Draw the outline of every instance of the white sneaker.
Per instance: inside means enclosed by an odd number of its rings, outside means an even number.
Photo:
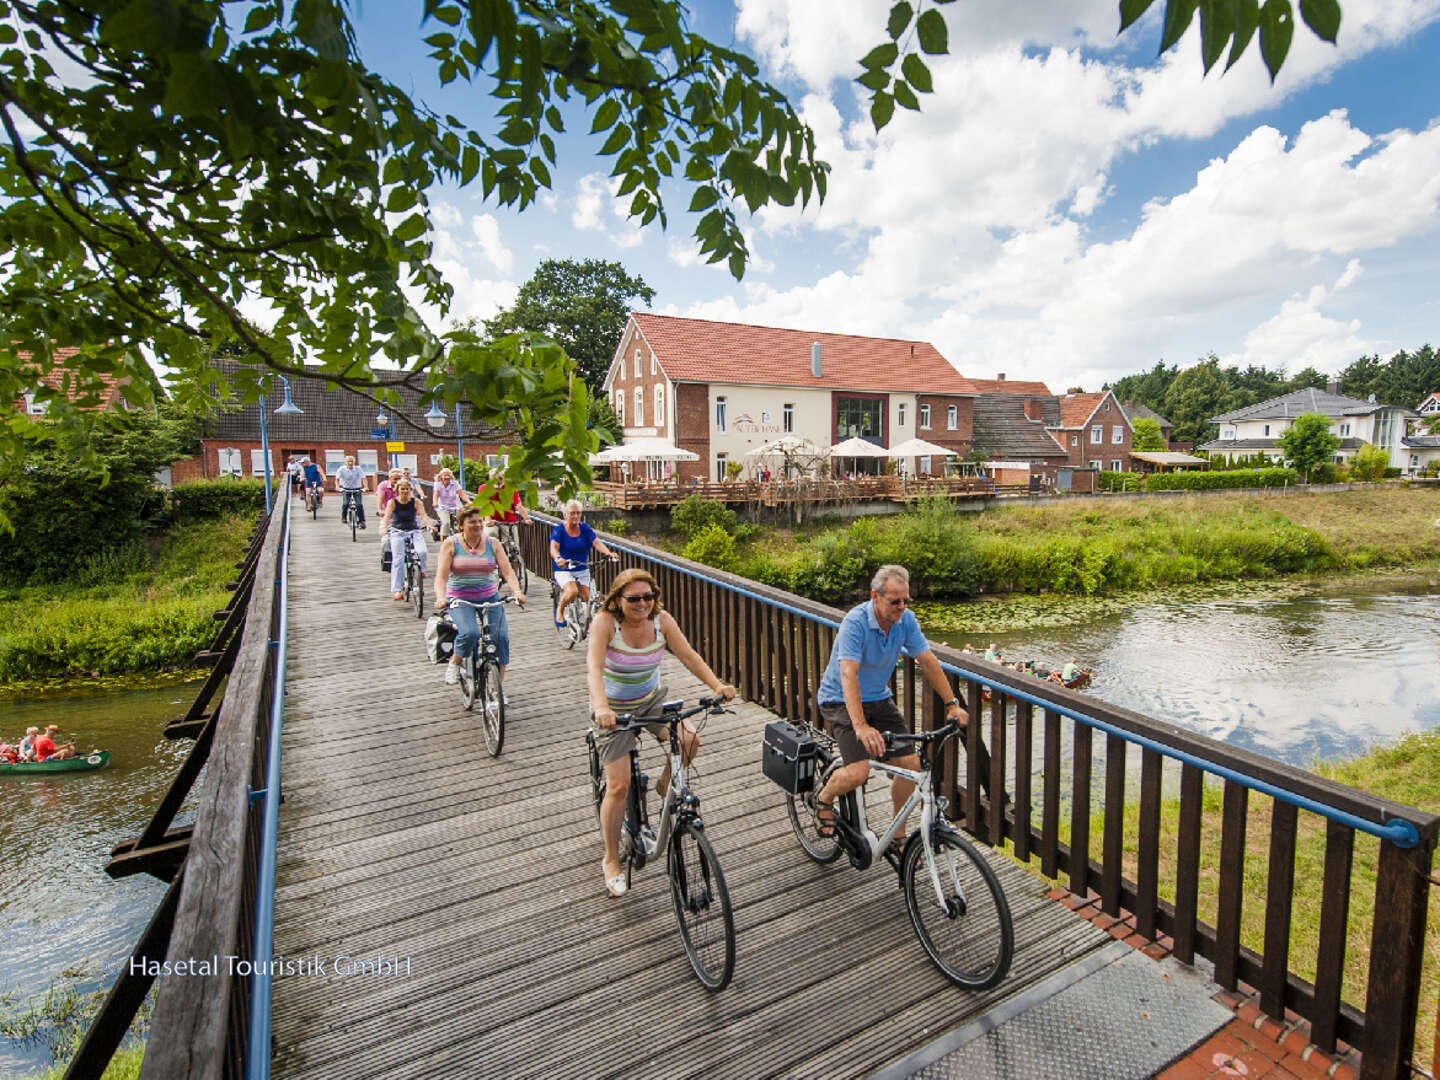
[[[459,664],[447,663],[444,681],[445,685],[454,685],[459,683]]]

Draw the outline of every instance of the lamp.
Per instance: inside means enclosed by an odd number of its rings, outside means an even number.
[[[377,425],[386,429],[387,435],[387,443],[393,440],[393,431],[390,426],[390,418],[382,405],[375,418]],[[387,444],[386,457],[387,468],[394,463]]]
[[[447,418],[445,414],[439,407],[438,402],[433,400],[429,409],[423,416],[429,426],[433,429],[437,431],[444,426]]]
[[[264,467],[265,504],[267,515],[272,512],[272,487],[270,453],[266,423],[266,407],[264,393],[260,392],[258,399]],[[280,378],[284,387],[284,401],[274,412],[278,415],[300,415],[303,411],[293,403],[290,384],[285,376],[277,374],[273,377]]]

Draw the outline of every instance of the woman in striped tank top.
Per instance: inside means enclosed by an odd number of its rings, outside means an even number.
[[[627,890],[618,857],[618,841],[630,779],[628,756],[638,737],[634,731],[614,732],[617,714],[659,716],[667,692],[659,674],[666,649],[714,692],[733,700],[736,688],[722,683],[691,645],[671,615],[662,609],[658,585],[648,571],[630,568],[618,574],[591,626],[587,678],[592,717],[602,762],[606,771],[606,792],[600,812],[604,847],[603,868],[608,894],[619,897]],[[680,729],[681,752],[687,764],[698,750],[699,736],[687,721]],[[666,791],[670,771],[668,758],[656,792]],[[663,743],[665,724],[654,724],[647,727]]]
[[[477,506],[462,508],[455,517],[458,531],[442,543],[435,581],[435,605],[437,610],[446,606],[451,597],[481,603],[497,599],[499,578],[503,577],[522,609],[525,599],[505,552],[484,534],[482,512]],[[451,617],[457,631],[452,657],[446,669],[446,684],[457,684],[461,660],[474,653],[480,637],[479,612],[465,604],[450,605]],[[495,641],[502,685],[509,658],[508,626],[503,605],[484,608],[484,617]]]

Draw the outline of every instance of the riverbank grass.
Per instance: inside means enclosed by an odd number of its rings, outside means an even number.
[[[81,567],[76,581],[62,585],[30,586],[0,592],[0,682],[78,675],[95,677],[157,671],[186,666],[194,653],[207,645],[214,632],[213,612],[225,606],[231,594],[223,586],[235,575],[234,564],[243,555],[254,520],[253,514],[233,514],[221,518],[174,525],[148,556],[147,565],[126,565],[96,584],[94,567]]]

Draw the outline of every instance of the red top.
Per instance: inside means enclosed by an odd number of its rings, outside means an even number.
[[[496,519],[501,522],[510,523],[518,522],[520,519],[514,508],[520,507],[521,499],[520,493],[517,491],[513,493],[512,510],[504,511],[496,515]]]
[[[33,741],[33,748],[37,760],[43,762],[57,751],[57,746],[47,733],[42,733]]]

